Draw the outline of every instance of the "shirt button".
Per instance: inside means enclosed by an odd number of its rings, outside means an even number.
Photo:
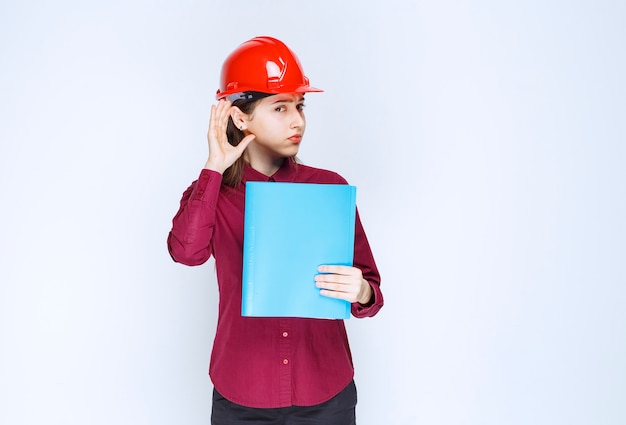
[[[289,333],[288,335],[288,332],[283,332],[282,335],[284,337],[288,337]]]
[[[290,362],[289,361],[288,359],[284,359],[283,362],[284,365],[286,365]]]

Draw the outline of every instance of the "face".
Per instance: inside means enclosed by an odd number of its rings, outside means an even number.
[[[293,156],[297,154],[305,129],[306,124],[304,112],[304,95],[297,93],[271,95],[260,100],[251,114],[243,117],[244,133],[249,134],[254,134],[256,137],[253,142],[248,148],[248,154],[262,160],[274,161]]]

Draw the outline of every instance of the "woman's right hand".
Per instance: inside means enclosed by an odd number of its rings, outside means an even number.
[[[249,144],[256,136],[252,134],[247,135],[237,146],[232,146],[228,141],[226,130],[232,106],[230,101],[222,99],[217,105],[212,105],[208,132],[207,136],[209,148],[209,156],[204,168],[213,170],[222,173],[236,161],[243,153]]]

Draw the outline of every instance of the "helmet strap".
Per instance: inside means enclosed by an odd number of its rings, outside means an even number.
[[[246,100],[250,101],[254,100],[258,100],[272,95],[273,94],[251,91],[241,92],[231,94],[225,97],[230,101],[233,102],[237,100]]]

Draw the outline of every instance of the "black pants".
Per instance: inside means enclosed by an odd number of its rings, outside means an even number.
[[[357,395],[354,380],[343,391],[326,402],[312,406],[295,406],[279,408],[252,408],[243,406],[230,402],[223,397],[214,389],[211,421],[211,425],[254,425],[356,425],[355,414],[355,408],[357,400]]]

